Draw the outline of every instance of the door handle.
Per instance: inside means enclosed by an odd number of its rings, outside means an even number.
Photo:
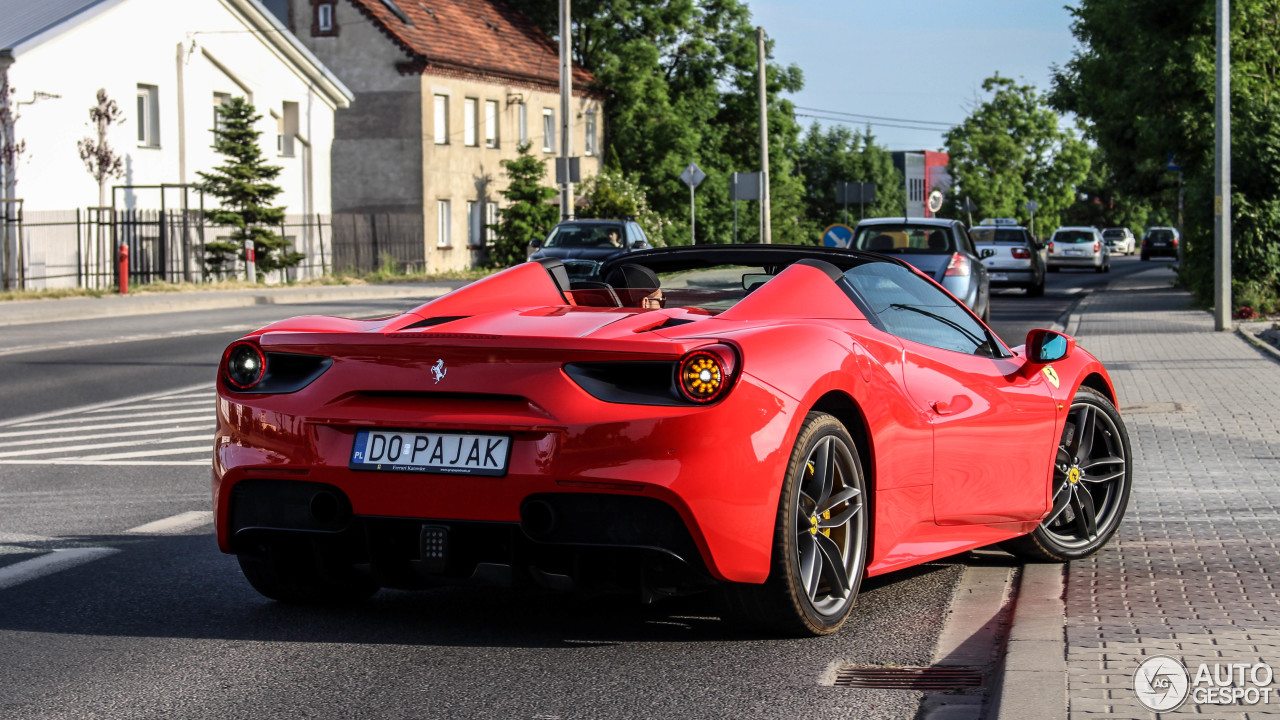
[[[935,401],[931,403],[932,409],[939,415],[945,415],[952,414],[954,411],[949,403],[945,401]]]

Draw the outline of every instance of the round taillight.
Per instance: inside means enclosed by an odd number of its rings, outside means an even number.
[[[733,378],[736,356],[732,348],[722,345],[715,345],[691,352],[682,359],[679,368],[678,386],[681,393],[686,399],[701,404],[710,403],[723,396]]]
[[[266,361],[264,354],[256,344],[247,342],[240,342],[232,345],[227,351],[224,366],[224,378],[234,389],[247,390],[258,384],[265,373]]]

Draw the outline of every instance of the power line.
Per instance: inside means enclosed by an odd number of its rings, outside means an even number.
[[[887,127],[914,130],[935,133],[941,133],[945,130],[941,128],[930,128],[871,121],[861,120],[853,120],[802,113],[795,113],[796,117],[802,117],[822,120],[856,126],[860,126],[869,125],[877,127]]]
[[[955,127],[958,123],[919,120],[869,115],[839,111],[808,107],[796,106],[796,110],[804,110],[832,115],[837,115],[858,118],[895,122],[901,122],[912,123],[920,125],[936,125],[945,128]]]

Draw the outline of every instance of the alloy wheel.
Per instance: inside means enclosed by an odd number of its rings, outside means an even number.
[[[1125,451],[1120,431],[1110,416],[1093,403],[1077,402],[1072,405],[1055,460],[1053,483],[1053,507],[1041,526],[1056,542],[1067,548],[1083,547],[1108,534],[1123,512],[1126,471]]]
[[[795,550],[801,585],[814,609],[825,615],[838,613],[851,601],[863,563],[866,514],[864,508],[860,479],[851,450],[839,437],[828,435],[815,444],[806,460],[802,476],[796,485]]]

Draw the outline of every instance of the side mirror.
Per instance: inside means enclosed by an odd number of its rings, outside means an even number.
[[[536,238],[530,241],[529,246],[534,249],[540,249],[543,245],[543,240],[540,238]]]
[[[987,248],[980,251],[980,258],[984,259],[996,255],[996,250],[991,248]]]
[[[1037,329],[1028,333],[1025,346],[1029,361],[1035,364],[1045,364],[1062,360],[1068,357],[1075,348],[1075,343],[1074,339],[1064,334],[1049,330]]]
[[[636,250],[645,249],[646,245],[644,240],[634,240],[630,245],[630,249]]]

